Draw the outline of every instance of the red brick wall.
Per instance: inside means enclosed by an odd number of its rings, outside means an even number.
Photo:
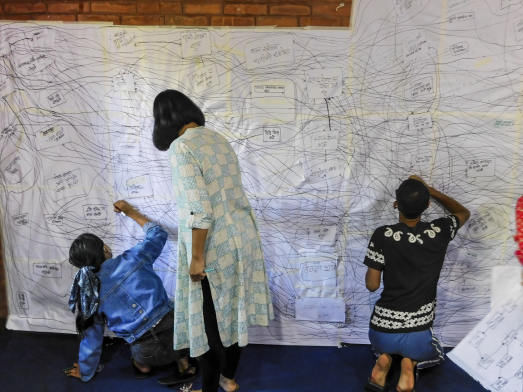
[[[290,27],[313,26],[328,26],[349,27],[351,8],[351,0],[238,0],[210,0],[134,1],[10,1],[0,0],[0,19],[5,20],[93,21],[105,21],[127,25],[169,25],[192,26],[267,26]],[[339,6],[344,1],[344,6]]]
[[[15,20],[84,21],[105,21],[127,25],[169,25],[192,26],[274,26],[283,27],[328,26],[348,27],[350,22],[351,8],[351,1],[344,0],[241,0],[236,1],[226,0],[125,1],[10,1],[0,0],[0,20]],[[7,316],[7,305],[5,276],[3,261],[0,253],[0,318]],[[344,6],[339,5],[344,1]]]

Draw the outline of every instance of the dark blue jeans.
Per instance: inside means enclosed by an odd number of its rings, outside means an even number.
[[[143,365],[152,366],[162,366],[172,363],[189,355],[189,349],[177,350],[176,352],[173,348],[174,318],[174,311],[172,310],[166,314],[156,326],[152,328],[130,345],[132,356],[135,361]]]
[[[432,328],[424,331],[405,333],[388,333],[378,332],[369,327],[369,339],[373,349],[377,355],[385,353],[391,355],[396,354],[401,356],[418,362],[417,369],[421,369],[437,365],[444,361],[444,352],[438,340],[433,334]]]

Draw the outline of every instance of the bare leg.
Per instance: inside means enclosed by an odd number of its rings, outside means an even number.
[[[381,386],[384,386],[386,382],[386,378],[392,364],[392,359],[390,355],[386,354],[381,354],[377,361],[372,371],[371,381]]]
[[[133,362],[136,367],[141,371],[139,372],[145,373],[149,373],[151,371],[151,367],[150,366],[141,364],[137,362],[133,359]]]
[[[184,372],[190,365],[188,359],[188,357],[185,357],[181,359],[176,361],[178,365],[178,369],[180,373]],[[194,374],[196,370],[194,367],[188,371],[188,373],[193,374]]]
[[[414,372],[417,362],[413,361],[408,358],[403,358],[401,364],[401,373],[399,381],[397,387],[397,392],[410,392],[413,390],[415,382],[415,377]]]
[[[220,375],[220,379],[219,384],[222,389],[226,392],[233,392],[238,390],[239,389],[239,385],[233,380],[235,379],[229,379],[225,377],[222,375]]]

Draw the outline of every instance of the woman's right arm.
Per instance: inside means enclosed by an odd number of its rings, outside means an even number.
[[[94,376],[101,356],[104,332],[105,324],[104,318],[96,313],[94,316],[94,324],[84,331],[84,337],[80,343],[79,358],[78,362],[80,371],[79,377],[85,382],[89,381]]]

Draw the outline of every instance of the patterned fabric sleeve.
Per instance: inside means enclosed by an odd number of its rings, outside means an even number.
[[[191,229],[195,228],[204,229],[208,229],[212,226],[213,218],[213,212],[211,203],[199,163],[192,154],[187,146],[179,143],[171,157],[172,168],[174,173],[173,177],[178,181],[175,186],[180,194],[187,199],[187,204],[190,210],[187,217],[179,216],[180,219],[186,219],[186,228]],[[179,215],[184,214],[180,210]]]
[[[442,235],[449,241],[454,239],[457,233],[460,223],[458,217],[454,215],[450,215],[450,216],[442,218],[437,219],[431,222],[430,225],[432,229],[430,234],[431,238],[435,238],[432,236]]]
[[[385,266],[385,259],[383,251],[384,232],[382,228],[378,228],[373,234],[369,243],[364,261],[365,265],[373,269],[380,271],[384,270]]]

